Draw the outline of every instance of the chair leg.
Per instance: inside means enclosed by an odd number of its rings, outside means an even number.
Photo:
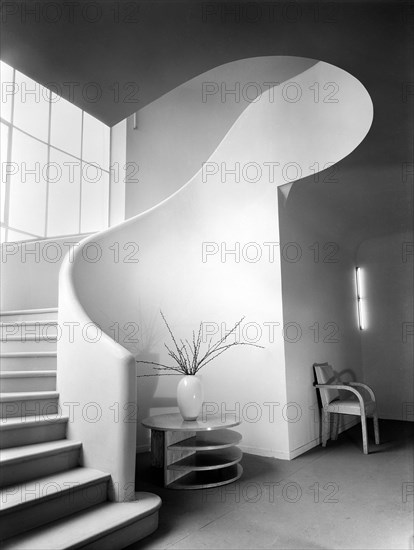
[[[363,440],[363,452],[364,454],[368,454],[368,442],[367,433],[366,416],[364,411],[361,415],[362,436]]]
[[[339,415],[338,413],[334,413],[333,416],[333,425],[332,436],[332,440],[336,440],[338,439],[339,421]]]
[[[378,415],[376,411],[375,411],[373,415],[374,432],[375,436],[375,444],[378,445],[380,444],[380,437],[379,430]]]
[[[330,431],[330,413],[324,410],[322,410],[322,446],[326,448],[327,441],[329,437]]]

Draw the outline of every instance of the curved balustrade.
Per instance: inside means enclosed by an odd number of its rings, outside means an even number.
[[[175,332],[185,336],[203,320],[218,326],[223,322],[230,326],[244,315],[259,326],[283,318],[279,253],[266,260],[257,257],[258,251],[275,250],[263,245],[279,242],[277,211],[277,186],[286,183],[283,167],[294,161],[301,169],[301,178],[314,173],[316,161],[320,170],[349,154],[364,138],[372,122],[372,103],[364,87],[348,73],[325,63],[308,64],[306,71],[298,61],[298,74],[294,77],[295,87],[303,91],[301,102],[293,102],[269,89],[240,113],[208,161],[211,169],[207,175],[201,168],[189,182],[155,207],[129,220],[84,240],[76,250],[73,258],[67,257],[60,273],[59,324],[73,329],[63,331],[58,346],[58,383],[62,407],[72,413],[68,436],[83,441],[84,464],[112,473],[112,497],[119,500],[129,499],[133,493],[137,419],[148,415],[150,409],[174,406],[176,377],[141,378],[137,394],[135,357],[143,360],[168,361],[163,344],[167,337],[158,313],[162,309]],[[202,372],[207,400],[217,406],[228,402],[285,403],[286,393],[283,336],[275,335],[273,341],[266,341],[264,350],[242,346],[234,348]],[[288,457],[288,424],[278,416],[272,422],[263,418],[260,423],[242,425],[243,439],[248,447],[275,456]],[[338,84],[338,103],[316,102],[308,88],[321,81]],[[238,162],[241,170],[248,166],[251,171],[239,178],[223,176],[223,168],[234,168]],[[241,247],[239,262],[234,255],[223,255],[223,245],[234,252],[237,242]],[[261,178],[253,177],[253,169],[261,168]],[[148,369],[138,366],[138,373],[149,373]]]

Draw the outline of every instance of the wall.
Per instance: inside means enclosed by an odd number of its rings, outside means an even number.
[[[275,81],[275,74],[280,82],[294,78],[298,71],[298,62],[293,58],[268,56],[266,57],[243,59],[217,67],[190,80],[139,111],[137,115],[137,128],[133,130],[133,117],[128,118],[127,159],[139,167],[139,172],[136,177],[127,179],[127,195],[126,216],[130,217],[157,204],[181,187],[201,168],[202,163],[206,161],[243,111],[263,91],[268,90]],[[315,60],[302,58],[300,62],[300,71],[305,70],[315,64]]]
[[[363,291],[366,297],[367,327],[362,333],[362,352],[365,381],[376,389],[378,401],[379,413],[382,418],[413,421],[414,417],[413,328],[412,307],[413,269],[413,233],[398,233],[363,241],[358,249],[357,258],[358,264],[361,268],[363,277]]]
[[[128,322],[137,322],[142,335],[135,347],[127,342],[124,334],[124,344],[138,359],[168,362],[162,343],[168,338],[159,316],[159,309],[163,310],[174,331],[184,338],[202,321],[230,326],[243,315],[261,331],[259,343],[265,346],[264,350],[246,347],[233,349],[202,372],[206,401],[230,408],[239,407],[243,421],[242,430],[244,450],[289,459],[287,403],[283,333],[279,330],[269,332],[269,326],[283,321],[280,256],[272,255],[264,243],[272,245],[279,242],[277,187],[294,178],[285,171],[294,162],[300,167],[302,176],[310,175],[316,161],[321,166],[347,156],[364,137],[372,121],[372,104],[366,90],[351,75],[323,63],[310,65],[299,58],[279,58],[296,70],[293,85],[306,92],[314,83],[339,82],[342,101],[331,103],[315,102],[312,94],[302,93],[300,100],[288,101],[283,95],[283,87],[276,87],[273,95],[268,91],[241,113],[211,156],[201,133],[194,133],[197,126],[190,126],[185,140],[180,126],[164,124],[157,118],[137,116],[142,138],[137,141],[129,124],[127,138],[128,162],[140,160],[140,192],[127,186],[126,201],[130,212],[139,212],[180,187],[189,170],[197,172],[188,184],[155,208],[130,221],[136,225],[135,237],[139,246],[139,265],[121,277],[122,265],[118,269],[118,293],[110,302],[111,316],[103,319],[102,302],[97,296],[110,293],[111,278],[108,269],[104,288],[97,289],[95,283],[97,266],[87,266],[91,273],[83,282],[80,297],[92,319],[104,320],[108,334],[115,320],[123,327]],[[139,420],[150,414],[175,410],[176,377],[138,378]],[[152,156],[145,177],[141,164],[152,148],[146,145],[146,135],[153,146],[161,132],[164,146],[169,143],[175,154],[169,154],[168,174],[163,174],[161,151]],[[189,157],[186,145],[189,135],[197,144],[194,165],[189,166],[175,179],[176,170],[182,159]],[[179,102],[179,109],[184,110],[186,122],[192,122],[194,109],[203,108],[199,89],[199,101]],[[138,444],[141,449],[148,444],[147,430],[138,427]],[[121,301],[120,297],[129,284],[136,289],[128,301]],[[230,71],[224,82],[230,87],[242,79]],[[210,243],[211,255],[202,262],[202,243]],[[264,70],[263,76],[254,74],[258,82],[266,82],[270,75]],[[241,257],[225,252],[238,246],[241,250]],[[138,364],[138,375],[149,374],[148,368]],[[199,171],[203,161],[208,162],[209,173]],[[241,176],[225,172],[239,166]],[[270,77],[272,81],[281,81],[276,70]],[[156,112],[159,105],[156,101],[151,108]],[[245,73],[246,83],[254,80]],[[247,242],[253,245],[245,252]],[[269,162],[275,170],[268,170]]]
[[[22,242],[4,243],[1,248],[1,307],[2,311],[11,310],[45,308],[58,307],[58,285],[59,271],[66,254],[70,251],[72,257],[74,249],[81,239],[82,235]]]
[[[126,160],[126,120],[123,120],[111,128],[111,140],[110,163],[111,168],[109,202],[109,225],[112,226],[125,220],[125,211],[126,207],[125,200],[126,175],[127,171]]]
[[[340,375],[343,381],[363,380],[361,345],[356,306],[355,265],[354,254],[348,250],[354,244],[345,232],[340,236],[327,233],[325,229],[325,209],[323,205],[312,204],[312,222],[302,209],[306,207],[301,201],[297,201],[293,190],[286,201],[279,201],[280,231],[282,258],[282,279],[284,324],[291,327],[285,337],[287,400],[296,404],[292,409],[292,420],[289,424],[289,443],[291,458],[320,443],[319,409],[317,392],[313,386],[315,380],[312,365],[316,362],[329,362]],[[341,418],[341,429],[356,422],[352,416]],[[304,222],[305,216],[309,222]]]

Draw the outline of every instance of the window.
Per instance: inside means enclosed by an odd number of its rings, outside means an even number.
[[[6,185],[8,168],[7,164],[8,148],[8,139],[9,127],[5,124],[1,122],[1,131],[0,135],[1,141],[0,157],[1,155],[0,163],[1,169],[0,192],[0,218],[1,222],[5,222],[5,215]]]
[[[75,234],[80,232],[80,175],[81,168],[80,163],[75,161],[71,156],[56,150],[52,149],[50,153],[50,161],[48,178],[49,184],[47,232],[50,235],[63,235]]]
[[[2,240],[25,240],[37,237],[50,237],[98,231],[108,227],[109,216],[110,144],[110,128],[98,120],[3,62],[0,62],[1,92],[1,156],[2,166],[0,195],[1,205]]]
[[[3,62],[0,61],[0,76],[1,90],[0,113],[1,118],[7,122],[11,122],[12,110],[13,99],[15,87],[14,80],[14,72],[13,68]]]
[[[45,235],[45,224],[47,189],[46,173],[48,148],[46,144],[34,139],[15,128],[13,134],[13,173],[10,178],[9,218],[9,225],[14,229],[41,236]]]
[[[94,163],[104,170],[109,170],[109,151],[110,129],[101,123],[95,118],[84,112],[83,141],[83,146],[82,159],[90,163]]]
[[[45,142],[48,142],[49,120],[50,93],[47,89],[16,70],[15,77],[15,86],[13,116],[13,125],[18,128],[39,139]]]
[[[51,145],[61,150],[71,154],[78,158],[82,157],[81,156],[82,116],[82,111],[68,101],[54,94],[52,95],[51,116],[51,132],[50,141]]]
[[[103,227],[108,225],[109,193],[109,174],[89,164],[83,163],[82,170],[82,186],[81,209],[81,232],[93,232],[95,227]]]

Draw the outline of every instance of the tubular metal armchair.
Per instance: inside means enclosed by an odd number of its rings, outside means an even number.
[[[330,413],[334,414],[333,430],[332,439],[336,441],[338,434],[339,414],[357,415],[361,417],[363,445],[363,450],[364,454],[368,454],[368,445],[366,417],[373,417],[375,437],[375,444],[380,444],[378,418],[374,391],[365,384],[354,382],[345,383],[340,381],[335,374],[331,366],[327,363],[315,363],[313,366],[315,371],[317,383],[313,385],[319,389],[322,405],[322,446],[325,447],[330,435]],[[353,394],[348,398],[342,399],[338,390],[344,390]],[[366,391],[363,392],[355,388],[361,388]]]

